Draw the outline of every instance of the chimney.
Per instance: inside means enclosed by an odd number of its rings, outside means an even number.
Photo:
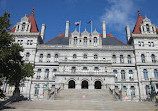
[[[103,38],[106,38],[106,24],[104,20],[102,23],[102,30]]]
[[[68,37],[69,35],[69,21],[66,21],[66,26],[65,33],[65,37]]]
[[[128,24],[126,27],[126,36],[128,42],[130,38],[130,29]]]
[[[45,28],[46,28],[45,24],[42,24],[41,31],[41,37],[43,41],[45,37]]]

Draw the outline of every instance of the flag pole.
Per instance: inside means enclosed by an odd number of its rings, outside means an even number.
[[[80,20],[79,27],[79,34],[80,34],[81,22]]]
[[[91,35],[92,33],[92,19],[91,21]]]

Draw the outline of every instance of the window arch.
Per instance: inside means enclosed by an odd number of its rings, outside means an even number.
[[[24,60],[29,61],[30,53],[28,51],[26,54],[26,59]]]
[[[72,67],[71,71],[73,72],[71,73],[75,73],[76,71],[76,67]]]
[[[121,70],[121,80],[125,80],[125,70]]]
[[[84,37],[84,45],[87,45],[87,37]]]
[[[40,57],[39,62],[43,62],[43,54],[40,54]]]
[[[58,54],[55,54],[55,56],[54,61],[57,62],[58,62]]]
[[[155,63],[156,62],[155,57],[155,55],[153,53],[151,56],[152,63]]]
[[[84,54],[83,57],[85,59],[87,59],[87,54]]]
[[[74,45],[77,45],[77,37],[74,37]]]
[[[47,62],[50,62],[51,55],[49,53],[47,56]]]
[[[26,30],[25,29],[25,25],[27,24],[23,23],[22,26],[21,32],[22,31]]]
[[[113,72],[115,76],[115,80],[117,80],[118,79],[117,70],[113,70]]]
[[[73,54],[73,59],[76,59],[77,57],[77,55],[75,54]]]
[[[37,77],[35,78],[40,79],[41,75],[41,69],[38,69],[37,73]]]
[[[98,59],[98,55],[96,54],[94,54],[94,59],[97,60]]]
[[[145,63],[145,55],[143,54],[141,54],[141,59],[142,63]]]
[[[146,31],[149,32],[150,31],[149,28],[149,24],[146,24]]]
[[[129,54],[127,57],[128,61],[128,64],[131,64],[131,56]]]
[[[124,60],[123,55],[120,55],[120,63],[124,63]]]
[[[97,37],[94,37],[94,46],[97,46]]]
[[[129,70],[129,79],[132,80],[133,80],[133,71],[131,70]]]
[[[144,79],[148,79],[148,73],[147,69],[143,69],[143,71]]]
[[[155,78],[157,78],[158,80],[158,73],[157,69],[154,69],[154,74]]]
[[[112,58],[112,62],[115,63],[116,63],[116,55],[113,55]]]

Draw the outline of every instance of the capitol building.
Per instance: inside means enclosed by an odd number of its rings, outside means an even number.
[[[42,23],[41,32],[38,28],[34,15],[34,11],[28,16],[24,16],[9,32],[15,38],[15,42],[23,46],[24,50],[21,54],[26,63],[31,62],[34,66],[34,70],[35,74],[32,78],[28,78],[20,84],[21,93],[28,97],[35,98],[40,97],[44,94],[44,90],[47,89],[59,88],[62,89],[90,89],[95,90],[99,89],[112,90],[125,90],[126,95],[129,99],[133,99],[137,100],[142,99],[146,99],[153,89],[156,93],[158,89],[158,30],[156,26],[152,23],[150,19],[141,15],[138,10],[138,17],[136,20],[135,26],[131,33],[130,28],[127,23],[126,30],[126,34],[127,44],[121,41],[116,37],[111,34],[106,34],[106,24],[104,20],[102,23],[102,34],[101,34],[95,30],[91,33],[85,30],[81,33],[76,30],[73,32],[69,32],[69,21],[66,21],[65,33],[61,33],[55,37],[44,43],[46,25]],[[6,90],[9,94],[13,92],[13,87],[8,85],[7,86]]]

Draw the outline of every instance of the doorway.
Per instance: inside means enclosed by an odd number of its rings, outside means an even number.
[[[102,85],[100,81],[95,81],[95,86],[94,84],[95,89],[101,89],[101,87]]]
[[[88,89],[88,83],[85,79],[83,82],[82,80],[81,88],[84,89]]]
[[[68,84],[68,88],[75,89],[75,81],[74,80],[70,80]]]

